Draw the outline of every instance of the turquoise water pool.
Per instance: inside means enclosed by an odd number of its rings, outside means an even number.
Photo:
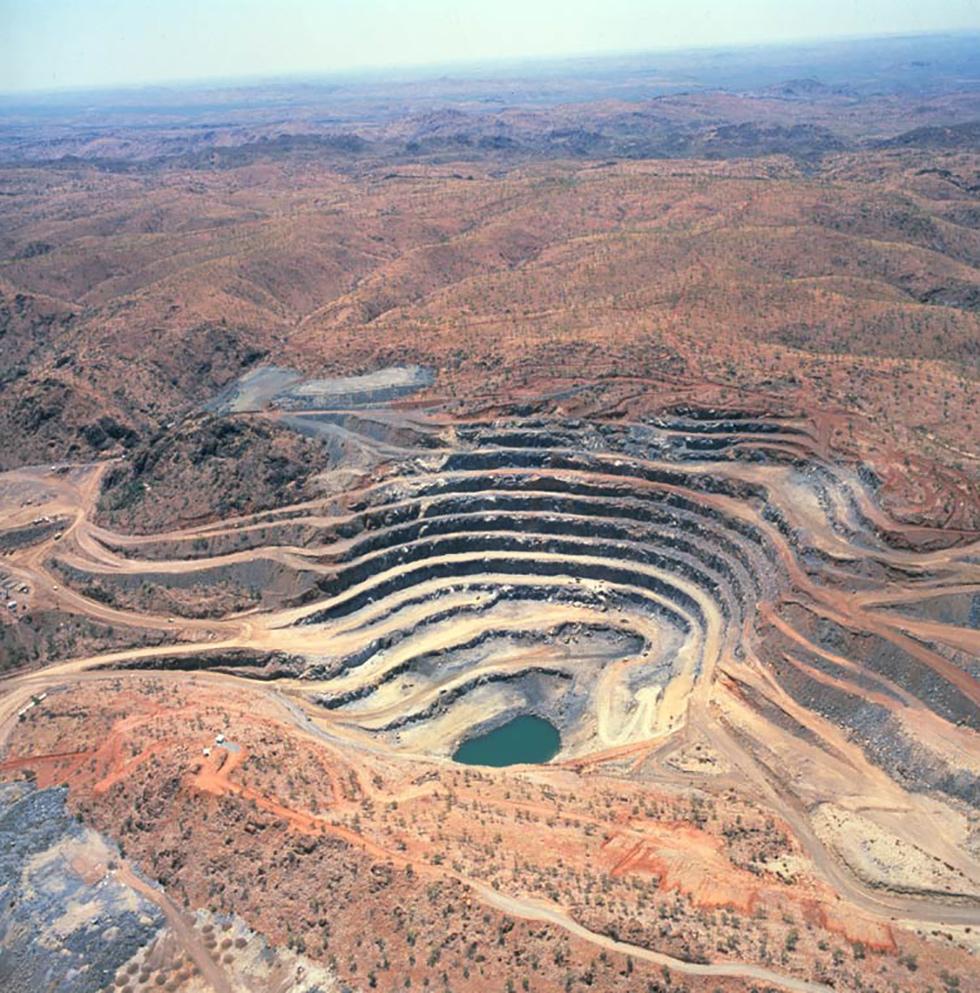
[[[468,739],[461,744],[453,756],[455,761],[466,764],[500,767],[516,764],[539,764],[548,762],[559,752],[561,744],[559,732],[550,722],[535,716],[521,715],[484,734]]]

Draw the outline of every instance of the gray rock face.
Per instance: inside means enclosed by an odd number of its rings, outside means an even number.
[[[66,807],[67,790],[60,788],[38,790],[28,782],[0,784],[0,992],[41,991],[48,993],[93,993],[110,985],[117,969],[161,930],[164,916],[155,905],[114,878],[108,866],[120,854],[115,844],[73,819]]]

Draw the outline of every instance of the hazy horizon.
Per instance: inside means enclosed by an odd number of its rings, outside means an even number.
[[[272,4],[265,0],[218,0],[206,6],[177,0],[166,10],[108,0],[97,0],[82,7],[60,0],[29,6],[9,0],[0,0],[0,92],[6,95],[309,78],[512,63],[719,48],[786,45],[969,32],[980,29],[980,18],[972,2],[944,0],[925,10],[906,2],[871,0],[857,8],[843,0],[801,0],[789,3],[755,0],[737,4],[682,4],[674,0],[649,5],[637,0],[610,0],[599,9],[544,0],[528,11],[512,0],[493,6],[425,0],[399,5],[387,0],[331,0],[324,4],[301,0]]]
[[[296,70],[276,72],[202,76],[187,76],[126,82],[5,90],[0,87],[0,98],[125,93],[160,90],[224,90],[238,87],[317,84],[341,80],[363,82],[375,80],[386,81],[402,78],[425,80],[441,76],[464,79],[477,78],[486,73],[493,78],[500,70],[512,68],[533,74],[578,61],[603,63],[667,56],[674,58],[678,56],[719,53],[777,52],[782,49],[791,52],[840,44],[884,43],[933,39],[980,36],[980,27],[954,30],[925,32],[904,32],[841,36],[788,38],[778,41],[701,45],[680,45],[672,47],[642,47],[614,50],[587,50],[547,55],[534,54],[392,64],[356,65],[330,70]]]

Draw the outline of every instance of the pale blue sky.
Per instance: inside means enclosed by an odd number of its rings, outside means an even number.
[[[817,38],[980,28],[979,0],[646,0],[197,0],[0,0],[0,92],[230,77],[334,72],[355,68],[599,52],[648,50]]]

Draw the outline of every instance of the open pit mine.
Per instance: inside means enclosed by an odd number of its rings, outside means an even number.
[[[117,524],[129,503],[152,508],[155,492],[104,464],[15,470],[3,475],[2,566],[10,590],[37,614],[84,616],[90,628],[51,665],[14,672],[2,701],[5,779],[0,828],[33,798],[62,787],[81,824],[37,845],[91,850],[83,894],[123,938],[80,951],[76,989],[399,989],[534,989],[884,991],[974,989],[979,897],[980,547],[976,533],[898,523],[882,508],[876,472],[830,451],[827,418],[635,399],[629,407],[560,395],[458,415],[410,397],[431,382],[416,368],[338,387],[268,370],[214,401],[208,415],[223,424],[263,422],[316,441],[329,455],[312,496],[191,526],[126,529]],[[21,926],[88,933],[85,913],[69,923],[43,917],[35,864],[24,854]],[[53,967],[43,951],[8,956],[7,975],[39,985]],[[256,943],[269,942],[291,958],[271,971]],[[130,632],[130,643],[98,643],[105,632]],[[127,930],[115,919],[144,908]]]

